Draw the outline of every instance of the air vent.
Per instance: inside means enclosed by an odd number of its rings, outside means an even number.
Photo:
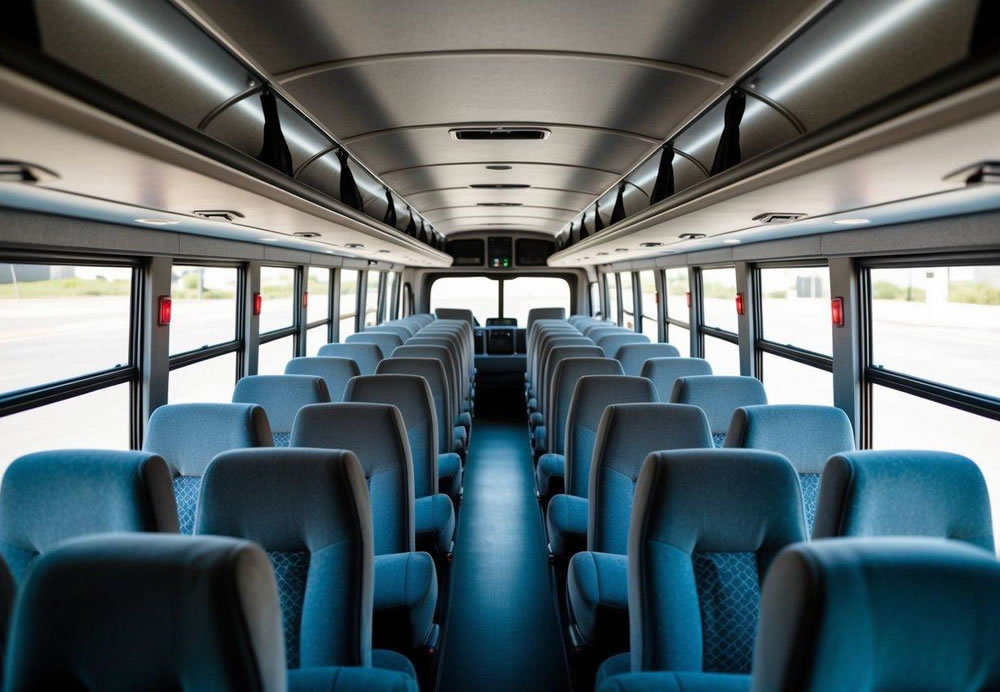
[[[485,207],[518,207],[523,206],[523,203],[519,202],[479,202],[476,206]]]
[[[450,130],[450,134],[457,140],[496,141],[535,140],[541,140],[549,137],[550,131],[543,128],[504,128],[459,128]]]
[[[364,244],[360,243],[346,243],[343,247],[350,249],[360,249],[364,248]]]
[[[44,183],[53,181],[59,178],[58,174],[46,168],[31,163],[8,160],[0,160],[0,182]]]
[[[649,241],[640,243],[640,246],[646,248],[651,248],[664,246],[662,242]]]
[[[753,217],[752,220],[765,224],[777,224],[793,222],[808,216],[804,213],[772,212],[768,213],[763,213]]]
[[[522,189],[531,187],[530,184],[500,183],[486,183],[484,184],[470,184],[468,188],[475,189],[494,189],[498,190],[503,189]]]
[[[986,161],[976,163],[958,170],[945,176],[944,180],[953,182],[957,182],[969,185],[984,183],[996,183],[1000,182],[1000,162],[994,161]]]
[[[679,238],[685,240],[702,239],[707,236],[703,233],[684,233],[679,235]]]
[[[492,164],[491,165],[487,165],[484,167],[488,170],[499,171],[505,171],[512,170],[513,166],[504,164]]]
[[[316,232],[300,231],[298,232],[294,232],[293,235],[300,238],[318,238],[322,236]]]
[[[191,213],[207,220],[230,222],[234,222],[238,218],[242,219],[245,216],[239,212],[231,210],[196,210]]]

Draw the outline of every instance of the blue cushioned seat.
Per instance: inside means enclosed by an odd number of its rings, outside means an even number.
[[[191,534],[193,530],[202,476],[210,461],[219,453],[233,449],[252,447],[270,447],[273,443],[273,436],[263,407],[255,404],[194,404],[167,405],[158,407],[149,418],[143,450],[161,455],[170,467],[181,533]]]
[[[13,610],[16,588],[12,575],[4,560],[0,559],[0,662],[7,650],[10,618]],[[2,679],[2,666],[0,666],[0,679]]]
[[[853,429],[845,413],[836,407],[803,405],[762,405],[742,407],[734,412],[725,442],[725,447],[762,449],[776,452],[785,456],[799,473],[805,507],[808,528],[811,533],[815,519],[820,489],[820,478],[827,459],[840,452],[853,451],[855,447]]]
[[[358,367],[360,374],[364,375],[373,374],[378,363],[384,356],[378,345],[373,343],[353,342],[355,343],[331,343],[321,346],[318,351],[318,356],[342,357],[354,360]]]
[[[607,358],[615,358],[620,347],[626,344],[637,343],[649,343],[649,339],[646,335],[634,332],[629,333],[615,334],[608,334],[594,338],[595,342],[604,352]]]
[[[374,641],[379,647],[408,651],[431,640],[437,631],[433,621],[434,606],[425,607],[427,600],[437,604],[437,583],[433,560],[427,553],[415,552],[415,501],[412,460],[402,417],[396,406],[374,403],[311,404],[300,410],[293,427],[292,446],[350,450],[358,457],[366,480],[370,496],[374,530],[375,570],[375,614]],[[425,595],[403,607],[396,591],[396,585],[401,579],[408,585],[404,597],[419,593]],[[381,557],[404,553],[405,559],[380,564]],[[393,573],[402,568],[403,576]],[[388,602],[393,606],[379,607]],[[424,566],[418,570],[414,565]]]
[[[391,353],[397,347],[404,343],[404,339],[398,335],[386,332],[374,332],[366,330],[347,336],[344,340],[345,343],[373,343],[378,345],[383,357]]]
[[[961,542],[922,538],[840,538],[815,541],[790,547],[777,557],[765,584],[761,601],[761,624],[753,659],[753,690],[793,690],[832,692],[836,690],[1000,690],[1000,564],[993,554]]]
[[[265,553],[251,542],[219,537],[198,537],[140,534],[108,534],[68,540],[39,559],[21,589],[14,617],[4,688],[10,690],[98,689],[103,690],[156,689],[209,689],[278,692],[285,689],[286,675],[280,615],[270,563]]]
[[[285,374],[292,375],[309,375],[321,377],[326,383],[331,402],[339,402],[343,400],[343,393],[348,380],[360,374],[356,361],[347,358],[323,356],[321,357],[302,357],[294,358],[286,365]]]
[[[651,343],[633,342],[623,344],[619,347],[613,357],[620,362],[626,375],[635,376],[642,376],[642,370],[646,361],[652,358],[675,358],[680,356],[678,349],[669,343]],[[660,397],[665,401],[667,397]]]
[[[271,428],[274,446],[279,447],[287,447],[290,440],[292,425],[299,409],[306,405],[320,403],[329,403],[331,399],[326,382],[322,377],[307,375],[258,375],[242,377],[237,383],[232,398],[233,403],[245,403],[258,404],[264,408]]]
[[[699,375],[712,375],[712,370],[708,361],[700,358],[675,358],[671,357],[661,358],[649,358],[643,365],[640,375],[651,380],[658,394],[660,401],[666,402],[670,400],[674,382],[679,377]]]
[[[916,536],[944,538],[966,542],[991,551],[995,550],[989,494],[982,472],[973,461],[960,455],[943,452],[903,450],[868,450],[833,455],[824,466],[813,538],[847,536]]]
[[[19,584],[38,557],[65,540],[84,535],[112,532],[178,532],[178,520],[168,467],[162,457],[148,452],[101,450],[59,450],[25,455],[12,462],[4,474],[0,492],[0,553],[15,584]]]
[[[706,414],[716,448],[722,447],[734,412],[739,407],[768,404],[763,384],[757,378],[741,376],[696,375],[676,377],[669,398],[671,402],[688,404],[700,407]]]
[[[434,344],[419,344],[409,343],[395,349],[390,358],[435,359],[442,364],[445,374],[448,391],[448,398],[453,428],[452,438],[454,444],[458,444],[464,449],[468,449],[468,437],[469,429],[459,422],[461,393],[458,383],[456,382],[457,372],[451,353],[446,346]]]
[[[411,663],[407,671],[373,668],[351,667],[300,669],[288,671],[288,692],[369,692],[376,690],[383,692],[419,692]]]
[[[744,673],[750,672],[760,598],[760,586],[775,556],[786,546],[807,539],[799,478],[788,460],[776,453],[756,450],[704,449],[652,453],[645,461],[637,483],[628,542],[628,590],[630,621],[630,671],[649,671]]]
[[[657,401],[657,396],[649,379],[617,375],[588,375],[578,378],[567,416],[565,439],[564,489],[566,494],[584,499],[588,498],[591,460],[598,428],[605,409],[609,405],[624,403],[649,403]],[[565,552],[552,554],[568,559],[572,553],[585,548],[586,536],[585,532],[579,534],[569,533],[554,537],[550,534],[550,550],[560,546]],[[542,469],[549,474],[545,477],[540,470],[536,470],[536,480],[540,488],[547,487],[556,468]],[[559,522],[546,522],[550,529],[563,527]]]
[[[383,323],[378,325],[366,327],[364,331],[370,333],[384,332],[394,334],[398,336],[404,341],[415,334],[417,330],[413,327],[398,323]]]
[[[706,416],[700,408],[684,404],[628,403],[608,406],[602,416],[593,450],[589,486],[587,537],[587,551],[575,554],[570,561],[567,576],[567,594],[572,618],[583,641],[621,650],[628,647],[628,616],[626,555],[635,484],[648,454],[662,450],[712,448],[712,438]],[[599,559],[603,569],[598,572],[593,567]]]
[[[617,674],[613,677],[597,680],[596,692],[749,692],[751,683],[751,676],[734,674],[654,672]]]
[[[566,320],[566,309],[561,307],[540,307],[529,309],[525,325],[523,326],[529,331],[536,321],[542,319],[547,319]]]

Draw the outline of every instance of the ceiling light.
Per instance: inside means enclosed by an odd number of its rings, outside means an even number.
[[[476,206],[485,207],[518,207],[523,206],[523,202],[478,202]]]
[[[838,219],[833,221],[834,224],[847,226],[864,225],[870,223],[870,220],[865,218],[848,218],[846,219]]]
[[[264,237],[263,242],[277,242],[280,240],[277,238],[265,238]]]
[[[478,184],[470,184],[468,188],[475,189],[522,189],[531,187],[530,184],[510,183],[482,183]],[[494,169],[499,170],[499,167],[493,167]]]
[[[725,238],[727,239],[723,239],[723,243],[733,245],[741,243],[741,239],[729,238]]]
[[[381,249],[377,250],[377,253],[382,253],[386,254],[390,253],[390,250],[386,249]]]
[[[172,225],[176,225],[180,222],[174,220],[154,218],[140,218],[135,220],[135,222],[141,223],[149,225],[163,226]]]
[[[617,248],[616,247],[615,252],[628,252],[628,249],[626,248]]]
[[[511,165],[501,165],[497,164],[495,165],[487,165],[484,167],[488,170],[499,171],[505,171],[513,169]]]

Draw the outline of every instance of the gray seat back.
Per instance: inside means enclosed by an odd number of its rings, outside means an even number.
[[[304,407],[298,413],[293,428],[291,446],[329,449],[350,450],[358,457],[368,485],[373,521],[375,555],[412,552],[415,544],[413,468],[404,424],[399,410],[393,405],[369,403],[340,403],[336,404],[316,404]]]
[[[613,357],[620,361],[626,374],[633,376],[642,376],[642,370],[645,362],[651,358],[675,358],[681,355],[675,346],[667,343],[643,343],[627,343],[620,345],[617,351]]]
[[[316,403],[329,403],[331,399],[325,380],[321,377],[306,375],[259,375],[242,377],[237,383],[233,395],[233,403],[247,403],[258,404],[264,408],[271,428],[274,446],[288,446],[293,422],[298,411],[303,406]]]
[[[574,345],[563,345],[563,341],[557,341],[555,346],[548,350],[542,367],[536,394],[547,425],[551,422],[550,416],[553,409],[552,385],[553,375],[560,362],[568,358],[599,358],[603,356],[603,351],[596,346],[580,344]]]
[[[302,357],[294,358],[286,364],[285,375],[308,375],[321,377],[326,383],[331,402],[335,403],[343,400],[343,394],[345,386],[350,379],[360,374],[357,364],[353,359],[340,357],[319,356],[315,357]]]
[[[667,358],[649,358],[643,365],[640,375],[653,381],[661,401],[669,401],[675,381],[678,377],[700,375],[712,375],[712,369],[707,360],[699,358],[666,357]]]
[[[626,403],[654,403],[658,401],[652,382],[645,378],[614,375],[589,375],[578,379],[567,415],[565,450],[565,488],[567,494],[585,498],[589,497],[589,484],[591,461],[598,428],[605,409],[608,405]]]
[[[378,345],[383,357],[392,352],[393,349],[403,344],[404,339],[398,335],[386,332],[371,331],[367,329],[366,330],[347,336],[344,343],[373,343]]]
[[[396,374],[415,375],[424,378],[429,386],[434,403],[438,437],[438,452],[443,454],[452,451],[453,441],[452,430],[454,426],[453,412],[450,406],[450,394],[447,377],[442,362],[435,358],[390,357],[380,362],[375,374]]]
[[[723,446],[731,419],[736,409],[744,406],[761,405],[767,404],[767,397],[763,386],[759,380],[752,377],[736,376],[697,375],[699,376],[678,377],[674,382],[670,397],[670,402],[690,404],[702,408],[708,419],[716,447]]]
[[[823,470],[813,536],[817,538],[848,536],[914,536],[943,538],[967,542],[993,553],[995,547],[989,493],[982,472],[973,461],[963,456],[944,452],[903,450],[868,450],[836,454],[827,461]]]
[[[349,358],[355,361],[361,375],[373,374],[378,363],[384,356],[378,345],[373,343],[351,342],[353,343],[332,343],[321,346],[318,352],[318,356],[325,356]]]
[[[390,404],[397,407],[402,416],[409,445],[413,470],[415,498],[437,494],[438,489],[437,436],[437,423],[432,393],[426,380],[422,376],[402,374],[377,374],[353,378],[347,385],[344,398],[346,402]]]
[[[428,358],[436,360],[441,364],[445,372],[447,386],[449,393],[448,400],[451,408],[450,413],[453,422],[460,409],[460,398],[458,385],[455,381],[455,370],[451,353],[446,347],[438,345],[412,345],[408,344],[395,349],[391,358],[418,358],[423,359]],[[452,434],[449,429],[448,435]]]
[[[252,543],[225,538],[119,534],[80,538],[64,543],[40,559],[23,586],[14,618],[4,688],[10,690],[94,689],[99,690],[162,689],[245,690],[249,692],[280,692],[286,689],[285,659],[281,644],[281,616],[271,567],[264,552]]]
[[[25,455],[15,460],[5,472],[0,490],[0,553],[15,583],[19,583],[37,558],[64,540],[84,535],[112,532],[178,532],[178,521],[168,468],[162,457],[149,452],[101,450],[58,450]]]
[[[655,403],[627,403],[610,405],[605,409],[600,422],[593,451],[589,485],[589,515],[587,537],[588,550],[605,553],[626,554],[630,519],[635,485],[646,457],[653,452],[664,450],[709,448],[713,446],[707,419],[700,408],[681,404]]]
[[[565,454],[568,413],[577,382],[582,377],[590,375],[623,375],[621,364],[614,359],[599,357],[569,357],[560,360],[555,367],[551,380],[550,409],[547,418],[547,448],[550,453]]]
[[[354,453],[340,450],[270,448],[229,451],[217,456],[205,473],[195,534],[240,537],[261,546],[272,563],[279,592],[288,668],[331,666],[365,666],[371,664],[371,628],[373,601],[373,542],[372,515],[364,473]]]
[[[533,308],[529,309],[526,323],[524,327],[529,330],[536,320],[543,319],[552,319],[565,320],[566,316],[566,312],[565,308],[557,307],[543,307],[539,308]]]
[[[631,332],[633,333],[613,334],[608,334],[594,338],[596,343],[604,352],[607,357],[616,357],[618,351],[621,346],[632,343],[640,343],[649,344],[649,338],[642,334]]]

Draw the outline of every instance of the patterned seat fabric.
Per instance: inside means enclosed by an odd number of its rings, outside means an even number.
[[[755,552],[701,552],[692,554],[692,560],[702,625],[703,671],[709,672],[750,673],[760,604],[760,584]]]
[[[311,375],[259,375],[241,378],[237,383],[233,396],[233,403],[253,403],[262,406],[266,411],[272,432],[272,442],[275,447],[289,447],[292,426],[299,409],[310,404],[331,402],[330,393],[324,378]]]
[[[305,597],[305,592],[309,569],[310,554],[306,551],[293,551],[287,552],[272,551],[267,553],[273,567],[282,616],[283,631],[286,653],[286,664],[288,668],[299,668],[300,635]]]

